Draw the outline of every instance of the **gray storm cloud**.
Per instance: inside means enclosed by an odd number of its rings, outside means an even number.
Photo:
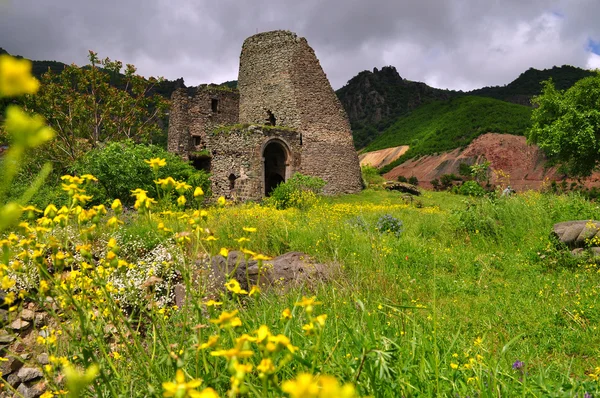
[[[597,61],[587,46],[590,40],[600,41],[600,27],[594,19],[600,12],[600,2],[596,0],[427,0],[423,1],[363,0],[221,0],[217,1],[167,0],[115,0],[93,1],[71,0],[0,0],[0,46],[12,53],[35,59],[50,59],[70,63],[85,64],[88,50],[135,65],[142,75],[159,75],[171,79],[183,77],[188,85],[236,79],[241,45],[245,38],[257,32],[278,29],[288,29],[306,37],[316,52],[334,88],[339,88],[361,70],[393,64],[402,76],[411,80],[423,81],[436,87],[466,90],[487,85],[507,84],[529,67],[544,68],[565,64],[583,67]]]

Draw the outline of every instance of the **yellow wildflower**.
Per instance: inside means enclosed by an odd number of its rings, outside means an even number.
[[[315,319],[320,326],[323,327],[324,327],[326,319],[327,319],[327,315],[325,314],[324,314],[317,316]]]
[[[175,187],[176,191],[182,195],[188,190],[192,188],[190,185],[185,182],[176,182],[176,186]]]
[[[185,206],[186,202],[186,200],[185,196],[181,195],[177,200],[177,204],[181,207]]]
[[[120,200],[119,199],[115,199],[112,204],[111,207],[115,213],[116,214],[120,214],[122,211],[122,204]]]
[[[251,227],[243,227],[243,230],[247,232],[253,233],[257,231],[257,228]]]
[[[219,350],[211,352],[211,356],[222,356],[228,358],[226,359],[239,358],[247,358],[251,357],[254,353],[253,351],[249,350],[244,350],[238,347],[236,347],[226,350]]]
[[[163,189],[166,190],[170,190],[175,187],[176,182],[173,178],[169,176],[169,177],[162,179],[155,180],[154,182]]]
[[[267,358],[263,358],[259,365],[257,366],[257,370],[263,375],[267,375],[272,373],[275,371],[275,367],[271,359]]]
[[[225,311],[221,313],[218,319],[211,319],[210,322],[219,325],[221,328],[242,326],[241,318],[237,317],[238,310],[235,310],[231,312],[225,312]]]
[[[197,397],[200,393],[195,389],[202,384],[202,379],[194,379],[186,382],[184,373],[181,369],[177,369],[175,377],[175,382],[164,382],[162,385],[164,391],[163,394],[164,397],[176,397],[180,398],[187,397]]]
[[[152,158],[144,161],[155,171],[158,171],[159,168],[162,167],[166,166],[166,159],[156,158]]]
[[[6,117],[4,123],[4,130],[11,135],[15,144],[30,148],[38,146],[52,139],[55,134],[54,130],[46,125],[44,118],[39,115],[30,116],[19,107],[14,105],[9,105],[6,110]]]
[[[0,97],[4,97],[17,96],[25,94],[34,94],[38,91],[40,84],[38,80],[33,77],[31,73],[32,67],[31,61],[24,59],[18,59],[5,54],[0,56]]]
[[[271,260],[271,257],[266,256],[262,254],[258,254],[254,256],[253,255],[253,260],[260,261],[266,261]]]
[[[204,303],[207,307],[218,306],[222,305],[223,304],[222,302],[218,302],[216,301],[211,299]]]
[[[225,285],[226,289],[236,294],[248,294],[248,292],[240,287],[240,285],[238,281],[234,279],[230,279]]]
[[[261,290],[260,289],[258,286],[254,285],[251,289],[249,293],[247,294],[250,296],[252,296],[256,294],[259,294]]]
[[[194,191],[193,196],[196,198],[204,195],[204,193],[201,187],[196,187]]]
[[[1,287],[3,290],[7,290],[12,287],[16,284],[16,281],[10,278],[6,275],[2,277],[1,282]]]
[[[218,205],[220,206],[224,206],[226,204],[226,200],[224,196],[220,196],[217,201]]]
[[[115,215],[108,220],[106,225],[111,228],[115,228],[116,227],[120,224],[124,224],[122,220],[121,222]]]
[[[229,253],[227,249],[225,248],[221,248],[219,254],[224,257],[228,257],[228,253]]]
[[[303,398],[318,397],[320,389],[316,380],[312,375],[304,373],[297,375],[296,380],[289,380],[284,382],[282,386],[282,390],[287,393],[293,398]]]
[[[287,308],[283,310],[281,318],[287,320],[292,319],[292,313],[290,309],[288,308]]]
[[[213,347],[217,345],[219,338],[219,336],[218,335],[214,335],[209,337],[207,342],[200,345],[199,348],[200,349],[212,348]]]

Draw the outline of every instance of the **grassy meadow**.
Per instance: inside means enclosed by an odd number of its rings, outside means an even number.
[[[417,396],[581,396],[597,393],[600,372],[597,298],[600,278],[595,264],[585,261],[577,262],[557,249],[549,234],[554,222],[576,219],[600,219],[600,207],[576,196],[554,196],[531,192],[503,199],[474,199],[445,192],[428,192],[411,203],[404,203],[400,194],[368,189],[360,194],[319,200],[308,208],[279,210],[254,204],[216,206],[205,210],[120,213],[119,205],[94,221],[63,210],[64,218],[52,221],[52,213],[22,226],[3,241],[7,272],[26,299],[49,311],[53,320],[38,335],[36,352],[49,352],[51,364],[43,367],[50,393],[70,392],[74,396],[212,396],[317,397],[369,396],[378,397]],[[193,282],[194,264],[208,255],[241,248],[260,261],[260,254],[272,257],[291,251],[303,251],[336,270],[333,279],[293,289],[284,294],[273,290],[243,292],[231,282],[221,295],[207,295],[201,282]],[[174,307],[170,291],[175,280],[187,285],[188,297],[182,308]],[[152,275],[160,278],[149,294],[139,294]],[[379,225],[381,217],[394,220],[390,232]],[[67,374],[67,384],[59,381],[58,374]],[[19,313],[18,299],[10,314]]]

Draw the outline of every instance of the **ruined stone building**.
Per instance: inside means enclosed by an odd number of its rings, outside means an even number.
[[[305,39],[289,31],[273,31],[255,35],[246,39],[242,47],[237,90],[216,86],[202,86],[195,88],[179,88],[173,93],[168,135],[168,149],[188,159],[198,168],[210,170],[213,194],[245,200],[261,199],[281,182],[287,180],[296,172],[321,178],[327,182],[323,192],[327,194],[351,193],[361,191],[362,183],[359,162],[353,144],[349,121],[314,52]]]

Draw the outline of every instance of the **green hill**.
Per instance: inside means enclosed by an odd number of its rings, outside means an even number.
[[[470,95],[484,96],[529,106],[532,97],[541,93],[541,83],[551,78],[558,90],[563,90],[568,89],[580,79],[594,75],[593,71],[583,69],[568,65],[564,65],[560,67],[555,66],[550,69],[539,70],[531,68],[524,72],[516,79],[507,85],[503,86],[486,87],[469,92]]]
[[[405,116],[400,117],[363,151],[372,151],[402,145],[410,145],[409,151],[396,161],[385,167],[384,171],[389,170],[409,158],[437,153],[467,146],[479,135],[490,132],[523,135],[530,124],[531,108],[490,98],[471,96],[453,98],[446,101],[438,101],[422,106]]]
[[[396,120],[396,118],[422,105],[436,100],[447,99],[457,94],[457,92],[433,88],[423,83],[410,81],[402,78],[393,66],[386,66],[380,69],[375,68],[371,71],[363,71],[354,77],[343,87],[335,91],[348,116],[352,127],[355,148],[361,148],[367,145]]]
[[[531,68],[524,72],[516,79],[507,85],[481,88],[466,93],[437,89],[422,83],[402,79],[393,66],[361,72],[350,80],[347,84],[336,92],[350,119],[354,141],[356,148],[363,148],[375,140],[400,117],[433,101],[473,95],[492,98],[531,107],[530,99],[541,92],[541,83],[551,78],[559,89],[567,89],[580,79],[592,75],[591,71],[567,65],[541,70]]]

